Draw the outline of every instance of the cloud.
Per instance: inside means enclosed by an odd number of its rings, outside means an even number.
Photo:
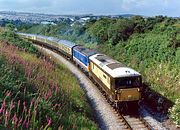
[[[176,16],[180,16],[180,10],[179,5],[180,7],[180,1],[174,0],[122,0],[121,8],[128,13],[132,13],[137,14],[150,16],[161,15]]]
[[[51,13],[58,14],[74,14],[83,13],[104,14],[120,14],[131,13],[135,14],[151,16],[158,15],[179,16],[180,16],[180,7],[179,9],[180,4],[180,0],[93,0],[42,0],[0,0],[0,10],[22,11],[27,12]]]

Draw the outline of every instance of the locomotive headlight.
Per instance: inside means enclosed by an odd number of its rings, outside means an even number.
[[[136,89],[139,91],[137,92],[140,92],[140,88]]]
[[[115,90],[115,94],[116,93],[119,91]]]
[[[121,91],[115,90],[116,95],[117,94],[121,94]]]

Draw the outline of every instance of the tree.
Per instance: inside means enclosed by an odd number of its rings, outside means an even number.
[[[108,18],[103,18],[97,21],[87,30],[88,34],[90,34],[91,37],[95,37],[98,41],[98,42],[103,43],[108,40],[108,28],[110,24],[110,23],[114,22],[110,19]]]
[[[118,19],[116,22],[111,24],[108,29],[108,35],[109,39],[112,39],[112,43],[115,44],[116,44],[120,41],[126,41],[130,36],[132,34],[134,30],[134,24],[132,20],[126,19]]]
[[[14,30],[15,26],[13,24],[9,23],[7,25],[6,23],[6,28],[12,31]]]
[[[135,33],[144,33],[145,27],[145,21],[143,17],[141,16],[135,16],[131,18],[135,25],[134,30]]]

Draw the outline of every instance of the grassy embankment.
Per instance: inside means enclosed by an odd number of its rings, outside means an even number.
[[[0,99],[1,104],[0,107],[0,128],[3,129],[7,128],[10,129],[16,128],[19,129],[29,128],[27,129],[56,129],[60,128],[67,129],[97,129],[97,125],[93,121],[92,112],[90,107],[83,92],[78,83],[77,79],[69,72],[65,66],[61,65],[49,60],[50,59],[41,55],[36,48],[33,47],[32,44],[27,41],[21,39],[12,32],[1,29],[0,34]]]

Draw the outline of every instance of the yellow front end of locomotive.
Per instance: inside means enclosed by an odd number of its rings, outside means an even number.
[[[120,101],[135,101],[140,100],[141,96],[141,93],[139,88],[130,88],[126,89],[120,89],[117,93],[117,100]]]

